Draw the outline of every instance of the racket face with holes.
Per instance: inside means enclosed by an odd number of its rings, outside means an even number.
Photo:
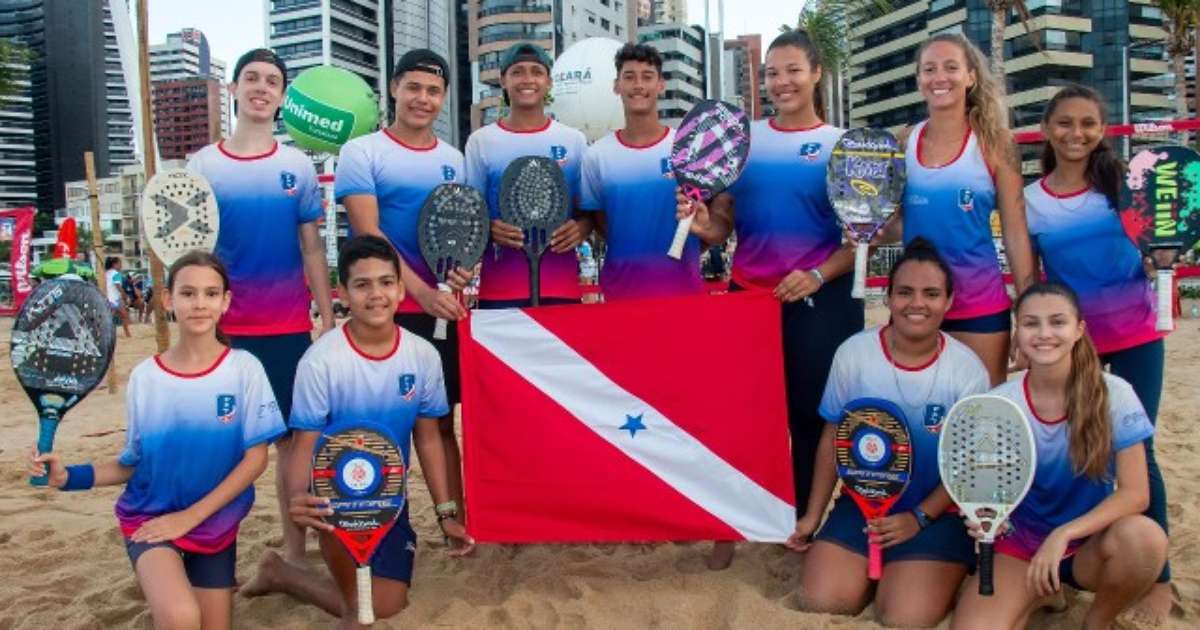
[[[570,194],[563,171],[554,160],[540,156],[524,156],[513,161],[505,170],[502,176],[499,198],[499,209],[501,217],[504,221],[520,228],[525,232],[524,249],[530,256],[539,257],[548,246],[550,234],[567,220],[570,212]]]
[[[146,239],[151,248],[164,264],[168,267],[184,254],[193,250],[212,252],[216,245],[219,223],[219,214],[213,190],[207,181],[196,173],[183,169],[172,169],[159,172],[147,183],[143,194],[140,214]]]
[[[450,272],[456,267],[471,269],[480,262],[486,248],[489,233],[490,223],[486,201],[476,189],[460,184],[449,183],[439,185],[431,191],[421,209],[417,223],[419,247],[423,258],[439,282],[444,282]]]
[[[669,161],[676,181],[689,196],[703,200],[710,199],[733,184],[744,169],[750,151],[750,119],[744,111],[726,102],[715,100],[703,100],[695,105],[679,124],[671,149]]]
[[[948,411],[938,441],[938,467],[943,484],[962,513],[981,524],[985,543],[994,540],[996,532],[1029,491],[1036,473],[1037,457],[1035,441],[1028,419],[1014,402],[996,395],[976,395],[961,399]]]
[[[912,447],[910,435],[903,412],[893,403],[882,399],[864,398],[852,401],[844,408],[842,421],[836,427],[834,445],[837,472],[847,492],[860,508],[868,520],[882,516],[896,503],[906,488],[912,472]]]
[[[334,534],[346,548],[359,566],[367,565],[376,548],[394,524],[405,505],[407,472],[402,455],[390,432],[379,425],[359,424],[323,434],[315,446],[312,467],[312,491],[315,496],[329,499],[333,514],[322,518],[335,527]]]
[[[826,175],[827,196],[840,222],[864,241],[869,240],[877,229],[883,225],[900,204],[906,179],[905,158],[896,138],[887,130],[859,128],[845,132],[832,149]]]

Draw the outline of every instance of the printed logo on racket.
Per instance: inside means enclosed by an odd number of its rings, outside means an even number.
[[[236,397],[231,394],[219,394],[216,398],[216,403],[217,411],[216,416],[218,421],[222,424],[228,424],[232,422],[236,415]]]

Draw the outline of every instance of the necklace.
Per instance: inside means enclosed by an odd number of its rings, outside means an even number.
[[[901,385],[899,375],[900,369],[894,357],[896,353],[894,339],[894,335],[885,334],[889,349],[888,359],[892,369],[893,378],[900,401],[907,408],[916,408],[919,406],[910,402],[904,393],[904,389]],[[940,357],[941,345],[941,340],[939,337],[939,343],[934,356],[934,372],[928,388],[923,398],[918,398],[918,404],[922,400],[929,402],[936,385],[941,366]]]

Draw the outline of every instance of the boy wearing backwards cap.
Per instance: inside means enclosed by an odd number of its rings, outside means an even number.
[[[189,161],[188,169],[204,177],[213,187],[220,214],[220,226],[215,253],[228,269],[232,301],[219,326],[230,339],[232,347],[249,351],[262,363],[284,419],[288,418],[297,363],[311,343],[310,291],[319,309],[323,333],[335,326],[324,246],[315,222],[323,213],[316,172],[309,158],[298,149],[277,144],[272,133],[287,84],[286,65],[273,51],[259,48],[247,52],[237,61],[229,90],[235,100],[236,127],[232,137],[199,150]],[[303,561],[305,534],[288,519],[283,479],[290,442],[286,437],[276,442],[279,456],[275,474],[284,531],[285,558],[292,561]]]
[[[520,229],[499,219],[499,189],[504,170],[514,159],[532,155],[552,158],[562,167],[573,202],[577,203],[580,192],[580,167],[586,145],[584,134],[550,118],[543,109],[551,86],[551,59],[542,48],[525,41],[510,46],[501,56],[501,85],[509,111],[507,116],[472,133],[466,144],[466,183],[481,191],[487,200],[492,221],[491,231],[492,247],[483,259],[479,299],[481,308],[502,308],[528,305],[531,298],[526,257],[519,250],[524,241]],[[592,230],[592,219],[577,213],[551,235],[549,247],[541,262],[542,304],[579,303],[581,296],[578,265],[574,250]]]

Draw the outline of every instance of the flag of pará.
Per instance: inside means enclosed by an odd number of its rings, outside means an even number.
[[[749,292],[717,296],[706,295],[594,305],[475,311],[463,325],[462,346],[464,466],[469,533],[479,541],[504,543],[719,540],[784,541],[795,528],[795,515],[778,303],[767,293]]]

